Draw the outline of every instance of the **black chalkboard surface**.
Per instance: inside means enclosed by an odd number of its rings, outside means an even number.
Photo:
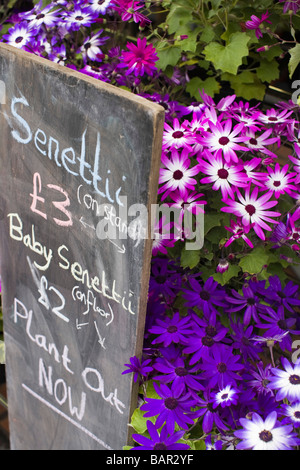
[[[121,375],[131,356],[140,354],[142,347],[151,253],[150,221],[146,209],[156,202],[164,112],[161,107],[135,95],[30,54],[2,44],[0,50],[1,111],[0,116],[0,213],[1,273],[2,281],[10,435],[12,449],[113,450],[121,449],[128,441],[130,416],[137,402],[137,387],[131,374]]]

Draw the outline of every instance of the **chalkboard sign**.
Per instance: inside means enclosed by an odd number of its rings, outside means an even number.
[[[164,116],[163,108],[142,98],[46,60],[5,45],[0,45],[1,112],[0,117],[0,207],[1,213],[0,232],[6,362],[11,448],[20,450],[55,449],[72,450],[121,449],[128,441],[130,416],[137,403],[137,385],[133,380],[133,374],[121,375],[131,356],[141,354],[142,347],[151,255],[150,219],[147,212],[156,199]]]

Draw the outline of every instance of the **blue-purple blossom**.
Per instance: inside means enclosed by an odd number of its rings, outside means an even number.
[[[145,378],[153,369],[150,365],[151,361],[151,359],[144,360],[140,361],[140,359],[135,356],[134,356],[130,358],[130,363],[128,364],[123,364],[129,369],[123,371],[122,374],[134,373],[134,381],[137,382],[137,381],[140,376]]]
[[[187,430],[190,425],[194,424],[194,420],[192,418],[192,409],[196,404],[195,399],[190,398],[190,393],[185,393],[185,384],[177,385],[172,384],[171,388],[164,384],[158,385],[155,382],[153,385],[156,392],[160,398],[151,398],[145,397],[146,403],[141,406],[141,410],[146,412],[143,417],[150,417],[157,416],[156,425],[159,429],[166,422],[166,428],[169,434],[173,434],[175,427],[175,423],[183,429]]]
[[[159,432],[156,426],[149,420],[147,420],[147,428],[150,438],[137,434],[133,434],[132,437],[141,446],[134,447],[130,450],[151,450],[155,451],[176,450],[187,450],[190,448],[188,444],[178,442],[184,435],[185,431],[178,431],[171,435],[169,435],[166,424],[165,424]]]

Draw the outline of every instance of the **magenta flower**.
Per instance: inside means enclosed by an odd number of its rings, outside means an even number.
[[[165,122],[164,125],[163,141],[162,148],[163,150],[170,149],[179,149],[184,148],[192,152],[193,148],[192,146],[195,141],[195,137],[182,123],[181,125],[179,121],[176,117],[173,121],[172,126]]]
[[[144,37],[143,39],[137,38],[137,45],[131,43],[127,43],[127,47],[130,51],[123,51],[121,58],[123,62],[123,66],[128,68],[126,75],[133,73],[136,77],[145,75],[145,73],[152,77],[157,70],[155,63],[158,59],[155,49],[152,44],[147,45],[147,39]]]
[[[191,161],[188,155],[188,151],[185,149],[180,153],[174,149],[170,159],[164,154],[162,154],[161,160],[164,167],[160,169],[159,184],[162,184],[158,191],[159,194],[166,191],[166,193],[162,199],[163,199],[172,191],[178,190],[183,194],[187,189],[194,190],[198,180],[192,177],[199,173],[199,164],[191,168]]]
[[[255,224],[251,224],[247,226],[243,225],[240,218],[239,217],[237,221],[231,220],[230,223],[230,227],[225,226],[225,229],[232,233],[233,234],[227,241],[224,246],[226,247],[228,246],[237,239],[241,238],[252,248],[253,248],[253,244],[252,243],[246,235],[254,225]]]
[[[238,197],[239,202],[228,198],[224,201],[229,207],[222,207],[220,211],[233,213],[237,216],[242,218],[242,225],[247,226],[254,223],[253,228],[259,238],[265,241],[265,235],[263,229],[271,232],[272,228],[265,222],[275,223],[279,223],[270,217],[277,217],[282,215],[278,212],[268,210],[277,204],[277,201],[268,201],[272,196],[272,192],[269,191],[258,198],[258,189],[256,186],[250,194],[250,184],[245,191],[245,197],[240,193],[239,189],[236,189],[236,193]]]
[[[268,20],[269,15],[268,10],[267,12],[262,14],[261,19],[254,15],[251,16],[251,20],[246,21],[245,25],[247,29],[255,30],[255,34],[258,39],[262,37],[263,37],[263,35],[261,29],[263,28],[262,24],[264,21],[271,24],[271,21]]]
[[[243,171],[243,164],[234,165],[224,162],[221,154],[217,152],[215,156],[211,155],[208,162],[199,157],[197,158],[201,172],[210,176],[208,176],[201,179],[201,184],[213,183],[212,189],[216,191],[220,189],[222,194],[222,197],[225,198],[229,196],[233,198],[234,196],[235,187],[246,187],[248,184],[248,177]]]
[[[292,173],[288,174],[289,168],[289,164],[284,165],[281,169],[279,163],[275,163],[275,168],[267,167],[268,175],[264,183],[265,188],[272,192],[277,200],[281,196],[279,195],[286,193],[293,197],[299,197],[299,194],[293,194],[292,191],[297,191],[297,187],[293,184],[295,181],[295,177],[296,173]]]
[[[223,153],[225,159],[227,163],[233,162],[236,163],[238,162],[236,151],[242,150],[247,151],[249,148],[239,145],[238,142],[246,142],[250,138],[244,135],[238,135],[243,130],[244,125],[240,123],[232,129],[232,122],[229,118],[223,125],[218,121],[215,124],[210,121],[209,126],[211,132],[207,132],[202,138],[199,138],[199,142],[203,145],[207,147],[210,152],[216,152]]]

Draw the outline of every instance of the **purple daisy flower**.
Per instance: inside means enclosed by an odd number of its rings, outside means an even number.
[[[232,295],[226,295],[225,298],[229,305],[227,311],[230,312],[234,312],[244,310],[244,314],[243,321],[244,325],[248,325],[253,317],[255,322],[259,322],[259,311],[263,308],[260,299],[252,289],[248,286],[243,285],[242,289],[243,295],[232,289],[231,292]]]
[[[172,343],[178,343],[185,344],[187,336],[193,333],[193,329],[191,319],[192,318],[188,315],[182,319],[177,311],[172,318],[167,317],[163,320],[159,319],[156,320],[156,325],[149,329],[149,333],[155,334],[159,336],[151,342],[154,344],[158,344],[162,343],[164,347],[168,346]]]
[[[203,379],[208,379],[208,387],[212,388],[217,385],[220,387],[224,387],[227,383],[237,384],[235,383],[243,378],[237,373],[244,369],[244,365],[238,362],[241,356],[233,354],[233,348],[230,347],[223,344],[219,344],[212,347],[209,351],[209,353],[204,354],[202,358],[201,370],[203,371],[202,376]]]
[[[156,392],[160,398],[151,398],[145,397],[146,403],[142,405],[140,409],[146,412],[143,417],[150,417],[157,416],[156,423],[157,428],[161,427],[166,422],[166,428],[169,434],[173,434],[175,427],[175,423],[183,429],[187,430],[189,424],[194,424],[194,421],[191,416],[192,415],[191,410],[195,405],[196,401],[190,398],[190,393],[181,394],[185,392],[185,385],[172,384],[171,388],[164,384],[158,386],[154,381],[153,385]]]
[[[215,425],[219,431],[225,431],[229,429],[227,427],[220,416],[218,409],[214,409],[213,406],[214,400],[210,396],[208,390],[204,390],[203,398],[198,398],[196,415],[198,418],[203,417],[201,425],[202,425],[203,432],[207,434],[211,432],[214,426]]]
[[[172,382],[176,385],[180,385],[183,383],[185,386],[187,392],[190,389],[197,391],[204,390],[204,388],[199,382],[198,368],[190,368],[186,367],[184,359],[181,357],[177,357],[173,362],[163,359],[159,358],[153,365],[153,369],[157,371],[162,373],[162,375],[155,375],[154,380],[164,383],[168,383]]]
[[[150,362],[151,364],[151,359],[146,359],[148,360],[141,361],[135,356],[134,356],[130,358],[130,364],[123,364],[130,369],[122,371],[122,374],[134,373],[134,380],[136,383],[139,377],[140,376],[145,377],[153,370],[152,366],[149,366]]]
[[[266,306],[266,314],[261,313],[261,319],[266,322],[258,321],[255,327],[267,330],[264,335],[268,337],[272,337],[283,336],[279,344],[281,349],[291,351],[292,347],[292,339],[290,334],[300,334],[300,331],[296,331],[292,329],[296,322],[296,318],[287,318],[285,314],[285,310],[283,305],[281,305],[275,310],[270,307]]]
[[[185,305],[192,308],[196,307],[203,311],[205,316],[209,317],[212,312],[216,314],[220,313],[216,310],[215,306],[219,306],[223,307],[226,306],[224,299],[224,295],[225,293],[221,287],[218,282],[214,281],[213,277],[209,277],[202,286],[196,279],[191,278],[189,281],[191,289],[183,289],[183,296],[187,301]]]
[[[182,443],[177,443],[184,435],[185,431],[178,431],[173,434],[169,436],[168,433],[167,427],[168,426],[164,425],[159,433],[156,426],[149,420],[147,420],[147,428],[150,438],[137,434],[133,434],[132,437],[137,443],[141,444],[140,446],[134,447],[130,450],[151,450],[155,451],[174,450],[186,450],[190,449],[189,445]]]

